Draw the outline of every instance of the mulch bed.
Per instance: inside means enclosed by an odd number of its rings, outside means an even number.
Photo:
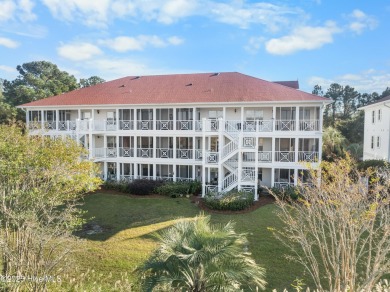
[[[272,196],[268,195],[269,196],[264,196],[260,197],[258,201],[255,201],[253,205],[248,208],[244,210],[236,211],[218,210],[214,210],[207,207],[204,203],[204,201],[202,197],[197,197],[195,196],[191,197],[192,202],[198,205],[200,209],[204,210],[210,213],[225,214],[239,214],[248,213],[253,211],[263,206],[274,203],[276,201],[275,200]]]
[[[244,210],[236,211],[229,211],[215,210],[208,208],[204,203],[204,199],[200,196],[191,196],[190,198],[191,202],[197,205],[201,209],[210,213],[225,214],[240,214],[252,212],[260,207],[270,204],[274,203],[275,199],[270,195],[261,196],[258,201],[255,201],[253,205],[248,208]],[[161,198],[172,199],[172,198],[156,194],[153,194],[144,196],[138,195],[134,195],[113,190],[101,189],[90,194],[98,193],[102,193],[118,195],[127,196],[133,198]]]

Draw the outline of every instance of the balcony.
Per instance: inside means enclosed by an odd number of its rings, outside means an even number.
[[[173,158],[173,149],[165,148],[157,148],[156,151],[156,158]]]
[[[126,120],[120,120],[119,123],[119,129],[122,130],[133,130],[134,128],[134,121]]]
[[[193,130],[193,121],[191,120],[178,120],[176,123],[176,130],[183,130],[181,131]]]
[[[176,158],[179,159],[192,159],[193,157],[193,150],[191,149],[180,149],[176,150]]]
[[[153,130],[153,121],[151,120],[144,120],[142,121],[138,121],[137,124],[137,130]]]
[[[275,151],[275,161],[278,162],[295,162],[295,152],[293,151]]]
[[[142,158],[153,158],[153,148],[141,148],[137,149],[137,157]]]
[[[173,130],[173,121],[171,120],[167,120],[165,121],[161,120],[157,120],[156,123],[156,130]]]
[[[319,131],[320,127],[320,121],[318,120],[300,120],[299,123],[299,130],[302,131]]]
[[[298,151],[298,161],[302,162],[306,162],[315,163],[319,161],[319,154],[318,152],[308,151]]]

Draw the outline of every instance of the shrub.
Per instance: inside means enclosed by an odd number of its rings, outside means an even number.
[[[225,194],[218,194],[212,193],[205,196],[205,205],[211,209],[216,210],[223,210],[236,211],[243,210],[250,207],[254,202],[254,198],[252,193],[239,191],[232,191]]]
[[[202,190],[202,183],[199,181],[198,181],[195,180],[190,183],[190,188],[189,193],[194,195],[196,196],[200,194]]]
[[[162,185],[164,184],[164,182],[159,180],[136,179],[130,183],[129,184],[127,189],[130,194],[137,195],[148,195],[154,193],[156,193],[156,189]]]
[[[291,200],[294,201],[298,200],[301,196],[299,188],[294,186],[295,187],[290,186],[286,188],[272,188],[271,191],[272,194],[280,199],[287,201]]]
[[[156,193],[166,196],[174,197],[174,198],[179,196],[186,195],[190,193],[191,186],[191,182],[168,182],[156,188]]]
[[[389,164],[384,160],[376,160],[372,159],[374,160],[367,160],[359,162],[357,166],[359,170],[363,171],[366,170],[371,167],[372,168],[389,168]]]
[[[124,181],[105,181],[103,185],[103,188],[107,190],[115,190],[121,192],[128,192],[128,182]]]

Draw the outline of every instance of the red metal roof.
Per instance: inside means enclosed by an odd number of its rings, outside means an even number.
[[[296,89],[299,89],[299,84],[298,80],[296,81],[274,81],[274,83],[276,83],[286,86]]]
[[[201,103],[253,102],[275,102],[306,101],[328,101],[328,99],[311,94],[285,86],[239,73],[233,72],[225,73],[211,73],[189,74],[165,75],[133,77],[125,77],[93,86],[76,90],[70,92],[21,105],[20,107],[31,107],[93,105],[160,104]]]

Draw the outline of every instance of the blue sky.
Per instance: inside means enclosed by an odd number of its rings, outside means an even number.
[[[315,83],[327,88],[332,81],[353,86],[360,92],[382,91],[390,85],[390,2],[386,0],[317,0],[263,1],[237,0],[227,1],[205,0],[45,0],[0,0],[0,78],[11,80],[17,76],[16,66],[31,61],[46,60],[54,63],[77,78],[85,78],[96,75],[108,80],[130,75],[146,75],[184,73],[235,71],[272,81],[283,80],[299,80],[302,90],[311,91]]]

